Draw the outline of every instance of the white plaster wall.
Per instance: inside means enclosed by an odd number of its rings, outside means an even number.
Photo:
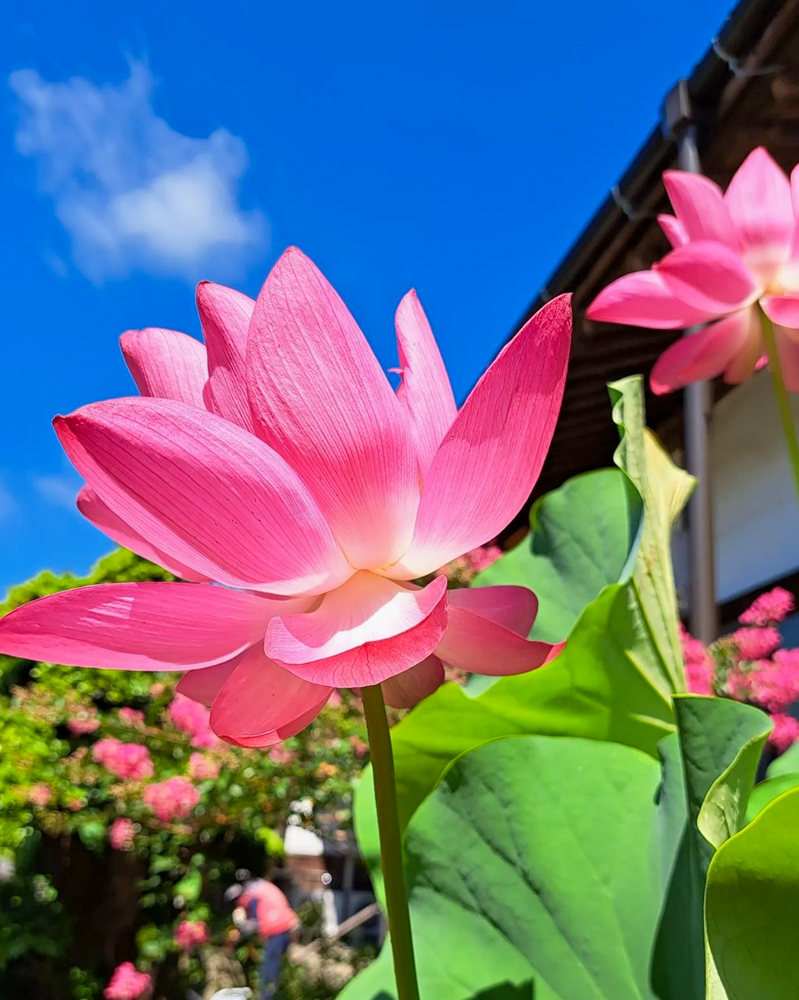
[[[751,380],[728,394],[715,408],[712,437],[712,473],[717,597],[722,602],[799,568],[799,508],[769,373],[762,371]],[[799,395],[792,395],[795,418],[799,422]]]

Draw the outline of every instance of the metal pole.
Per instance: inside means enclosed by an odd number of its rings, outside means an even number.
[[[697,485],[688,505],[689,556],[690,566],[690,628],[693,635],[707,644],[718,638],[719,628],[715,588],[711,471],[709,446],[713,404],[712,383],[704,381],[688,385],[684,391],[684,437],[687,469],[697,480]],[[679,170],[702,173],[697,146],[697,130],[685,81],[680,81],[667,97],[664,106],[664,127],[677,141]],[[685,335],[691,335],[695,330],[688,330]]]

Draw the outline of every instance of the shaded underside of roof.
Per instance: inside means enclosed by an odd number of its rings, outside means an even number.
[[[680,334],[593,323],[585,319],[585,308],[605,285],[622,274],[648,267],[669,249],[655,216],[669,208],[661,180],[662,171],[676,166],[676,144],[658,128],[653,132],[618,185],[619,200],[633,209],[631,218],[612,196],[599,210],[528,311],[525,320],[549,298],[566,291],[574,292],[575,331],[563,408],[551,450],[535,492],[538,496],[580,472],[609,465],[618,439],[611,418],[605,383],[636,372],[648,376],[656,357]],[[697,66],[687,83],[698,128],[698,144],[704,172],[724,187],[749,150],[763,144],[787,171],[799,160],[799,1],[749,0],[735,9],[719,36],[718,43]],[[681,441],[682,393],[656,397],[647,391],[648,421],[672,447]]]

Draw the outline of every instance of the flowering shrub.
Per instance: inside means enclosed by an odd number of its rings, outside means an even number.
[[[144,790],[143,799],[146,806],[164,823],[169,823],[177,819],[186,819],[200,801],[200,794],[188,778],[181,776],[174,776],[162,782],[151,784]]]
[[[799,649],[780,649],[782,639],[778,626],[795,608],[794,596],[779,586],[758,597],[739,617],[742,627],[707,648],[682,628],[681,634],[688,690],[697,694],[722,696],[757,705],[770,713],[774,727],[769,740],[780,754],[799,739],[799,721],[787,711],[799,700]]]
[[[211,747],[217,742],[217,738],[212,731],[209,724],[210,712],[199,703],[179,693],[173,699],[168,710],[168,714],[172,722],[177,728],[191,737],[191,745],[197,747]]]
[[[138,972],[132,962],[124,962],[117,967],[103,993],[105,1000],[137,1000],[145,994],[150,988],[152,980],[149,974]]]
[[[112,737],[99,740],[92,748],[92,759],[101,764],[112,774],[123,779],[130,779],[138,781],[153,777],[154,771],[148,748],[140,744],[132,743],[124,743]]]
[[[361,768],[365,731],[355,695],[337,696],[311,729],[268,751],[234,748],[208,735],[206,709],[174,693],[175,675],[77,669],[0,656],[0,869],[0,920],[0,979],[12,995],[82,1000],[141,995],[123,992],[152,981],[155,996],[183,996],[189,985],[199,993],[209,979],[197,941],[187,951],[177,939],[205,926],[210,948],[220,949],[232,931],[232,910],[222,897],[241,867],[260,874],[282,850],[281,832],[289,818],[315,830],[332,821],[344,829],[350,822],[351,775]],[[88,579],[44,574],[10,593],[6,609],[45,593],[96,582],[166,578],[164,571],[122,549],[100,561]],[[255,976],[259,950],[240,944],[230,959],[249,976]],[[43,992],[35,992],[28,977],[33,958]],[[103,908],[110,892],[114,896],[113,920]]]
[[[175,930],[175,941],[178,947],[183,951],[189,951],[194,948],[206,943],[210,940],[210,934],[208,926],[206,922],[202,920],[195,921],[181,921],[177,926]]]

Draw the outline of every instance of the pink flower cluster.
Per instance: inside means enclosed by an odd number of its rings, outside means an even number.
[[[758,705],[771,714],[773,726],[770,742],[781,753],[799,738],[799,721],[788,712],[792,705],[799,702],[799,649],[779,649],[782,638],[777,626],[795,607],[793,595],[781,588],[775,588],[759,597],[738,619],[743,626],[707,648],[682,628],[681,634],[688,690],[695,694],[710,695],[717,694]]]
[[[183,819],[189,816],[200,800],[201,796],[189,778],[181,776],[174,776],[164,781],[155,783],[146,787],[143,794],[143,800],[146,806],[163,822],[170,822],[176,819]]]
[[[775,625],[781,622],[795,610],[795,601],[793,595],[783,588],[777,587],[757,597],[753,603],[739,618],[740,623],[744,625],[761,626]]]
[[[121,707],[118,713],[119,720],[124,724],[133,727],[139,727],[143,725],[145,720],[144,712],[128,707]]]
[[[113,849],[121,851],[128,851],[133,849],[134,845],[134,840],[133,840],[135,828],[134,823],[128,818],[121,817],[115,819],[109,830],[109,841]]]
[[[29,788],[28,795],[28,800],[34,805],[39,808],[44,808],[51,802],[53,794],[51,787],[45,783],[36,783]]]
[[[111,773],[122,779],[141,780],[152,778],[154,771],[148,748],[144,745],[133,743],[124,743],[114,738],[105,738],[98,741],[92,749],[92,757],[94,761],[102,765]]]
[[[210,934],[208,926],[204,921],[201,920],[197,921],[183,921],[178,924],[175,930],[174,939],[179,948],[183,951],[189,951],[196,947],[206,943],[210,940]]]
[[[196,780],[213,780],[218,777],[220,768],[218,763],[210,757],[204,754],[195,752],[190,755],[188,766],[188,770],[190,777]]]
[[[150,988],[152,983],[151,976],[146,973],[139,973],[131,962],[124,962],[115,969],[109,982],[103,992],[104,1000],[137,1000],[145,994]]]
[[[685,664],[686,685],[689,692],[695,694],[708,696],[713,694],[714,668],[712,659],[707,649],[701,641],[693,638],[684,627],[680,624],[680,636]]]
[[[86,708],[80,710],[77,715],[67,721],[67,727],[71,734],[75,736],[80,736],[89,734],[97,730],[101,724],[95,708]]]
[[[191,736],[191,744],[196,747],[203,748],[215,745],[218,741],[209,724],[210,712],[201,704],[181,694],[176,694],[168,709],[168,714],[174,726],[183,732]]]
[[[779,753],[783,753],[799,739],[799,721],[792,716],[781,713],[774,713],[772,717],[773,729],[769,740]]]

